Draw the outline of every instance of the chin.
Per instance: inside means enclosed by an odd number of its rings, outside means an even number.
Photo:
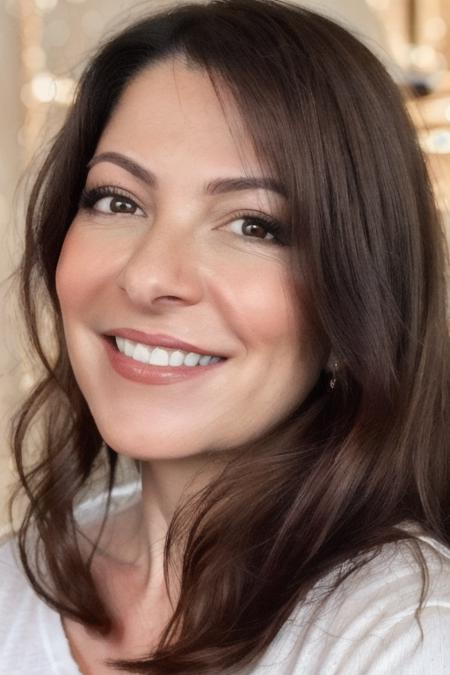
[[[205,443],[187,444],[185,435],[179,438],[172,437],[168,438],[167,434],[146,434],[142,436],[123,434],[124,433],[105,432],[105,434],[99,426],[99,430],[106,444],[120,455],[134,460],[145,461],[153,461],[167,459],[181,459],[201,454],[209,447]]]

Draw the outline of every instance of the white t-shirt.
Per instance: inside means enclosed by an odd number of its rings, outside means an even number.
[[[326,602],[322,609],[314,614],[311,607],[301,606],[293,613],[269,648],[254,666],[238,671],[240,675],[413,675],[450,675],[450,550],[423,536],[421,546],[429,567],[430,585],[421,619],[424,642],[420,642],[420,630],[414,616],[421,589],[421,575],[407,544],[403,542],[386,545],[377,557],[345,581]],[[19,565],[14,540],[0,546],[0,675],[79,675],[79,670],[71,655],[58,613],[47,606],[33,591]]]

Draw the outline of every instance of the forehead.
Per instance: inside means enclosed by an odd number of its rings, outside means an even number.
[[[151,153],[155,161],[159,151],[162,155],[172,153],[176,156],[181,152],[188,153],[198,161],[208,159],[220,164],[221,171],[243,169],[252,172],[257,168],[259,163],[255,154],[252,141],[230,92],[225,85],[221,86],[219,97],[207,71],[199,67],[194,67],[182,57],[172,57],[147,68],[136,76],[125,89],[101,137],[97,151],[122,149],[133,154]]]

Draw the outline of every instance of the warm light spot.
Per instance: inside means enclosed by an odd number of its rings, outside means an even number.
[[[424,28],[424,34],[426,39],[433,41],[438,41],[444,38],[447,32],[447,27],[446,23],[443,18],[436,16],[437,17],[432,17],[425,21]]]
[[[58,4],[58,0],[34,0],[35,7],[39,10],[43,11],[44,12],[53,10],[57,5]]]
[[[48,72],[42,72],[32,78],[31,85],[31,91],[34,98],[41,102],[47,103],[55,99],[56,93],[56,84],[54,76]]]
[[[376,10],[383,11],[388,9],[390,5],[390,0],[366,0],[366,4]]]
[[[75,89],[75,81],[71,78],[61,78],[56,81],[56,88],[55,101],[63,105],[69,105],[72,103]]]
[[[421,45],[415,46],[410,50],[410,63],[420,69],[426,70],[435,66],[437,58],[436,52],[434,48],[428,45]]]
[[[439,128],[428,132],[423,132],[419,137],[420,142],[425,151],[432,154],[450,154],[450,131],[444,128]]]

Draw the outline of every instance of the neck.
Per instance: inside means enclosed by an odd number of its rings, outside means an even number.
[[[112,516],[102,537],[100,549],[113,561],[121,565],[129,565],[140,569],[146,580],[162,578],[164,550],[167,533],[176,509],[184,504],[194,495],[209,484],[223,467],[225,458],[223,452],[219,454],[204,453],[200,455],[181,458],[159,459],[140,463],[140,469],[142,489],[140,501]]]

